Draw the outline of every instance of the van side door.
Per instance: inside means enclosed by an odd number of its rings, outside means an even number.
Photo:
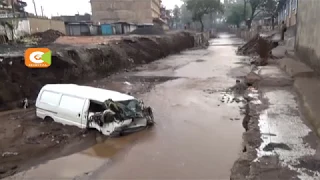
[[[83,110],[86,100],[85,98],[81,98],[73,96],[67,95],[62,95],[61,100],[59,106],[59,116],[60,120],[63,124],[74,125],[79,127],[82,128],[82,122]]]

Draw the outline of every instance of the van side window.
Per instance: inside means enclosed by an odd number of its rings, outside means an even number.
[[[40,102],[43,103],[49,104],[53,106],[57,106],[59,105],[60,97],[61,99],[61,94],[53,92],[47,91],[43,91],[41,95]]]
[[[103,111],[107,109],[104,107],[102,103],[98,103],[94,101],[90,101],[89,112],[103,112]]]
[[[85,103],[85,99],[83,99],[79,98],[66,95],[63,95],[60,102],[60,108],[66,109],[72,111],[72,112],[81,113],[83,109],[83,107]]]

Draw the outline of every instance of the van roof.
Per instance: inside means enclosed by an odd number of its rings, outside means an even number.
[[[65,94],[71,95],[88,99],[100,102],[103,102],[109,99],[111,99],[114,101],[123,101],[136,99],[132,96],[114,91],[91,87],[89,86],[82,86],[74,84],[47,84],[41,89],[55,92]]]

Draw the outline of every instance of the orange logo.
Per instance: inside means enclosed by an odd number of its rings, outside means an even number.
[[[52,55],[50,49],[46,48],[30,48],[25,51],[25,65],[30,68],[47,68],[51,65],[51,61]]]

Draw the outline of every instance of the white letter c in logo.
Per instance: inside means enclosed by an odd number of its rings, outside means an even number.
[[[30,57],[30,61],[37,64],[40,64],[44,62],[41,58],[44,53],[39,51],[37,51],[32,53],[31,52],[29,59]]]

